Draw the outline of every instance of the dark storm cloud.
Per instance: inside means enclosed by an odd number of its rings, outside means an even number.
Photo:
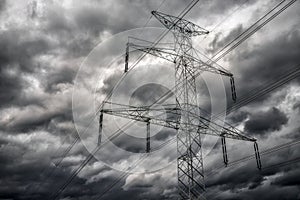
[[[1,2],[0,0],[0,13],[1,15],[1,11],[5,9],[6,4],[6,0],[2,0]]]
[[[258,87],[263,83],[268,81],[275,80],[281,75],[296,68],[300,62],[300,49],[298,48],[300,44],[300,31],[296,29],[281,33],[278,37],[265,42],[263,45],[260,45],[252,49],[246,48],[242,50],[237,51],[237,54],[232,57],[233,65],[234,70],[237,70],[238,76],[240,76],[237,82],[239,84],[237,88],[240,91],[250,91],[254,87]]]
[[[87,55],[91,50],[94,46],[93,41],[98,35],[91,35],[88,30],[80,30],[77,26],[76,22],[74,20],[74,15],[71,14],[67,15],[68,13],[67,11],[57,6],[50,6],[46,13],[47,18],[45,24],[46,24],[45,33],[47,35],[49,35],[57,39],[59,43],[56,47],[58,49],[69,57],[79,57]],[[99,32],[103,30],[102,28]]]
[[[288,147],[290,148],[274,152],[274,155],[266,155],[262,156],[263,169],[260,171],[256,169],[254,160],[248,161],[237,166],[233,166],[219,170],[209,175],[206,180],[208,193],[208,197],[219,199],[219,198],[230,199],[270,199],[279,200],[286,197],[288,199],[297,199],[300,189],[298,186],[298,181],[297,177],[300,175],[299,170],[299,165],[294,163],[289,165],[275,166],[276,164],[297,158],[299,151],[296,147]]]
[[[26,83],[26,82],[22,80],[19,76],[11,74],[8,73],[6,69],[2,68],[0,70],[0,107],[2,107],[10,104],[16,100],[18,98],[23,87]]]
[[[75,15],[75,19],[76,24],[80,30],[86,31],[91,33],[91,35],[95,35],[95,36],[99,35],[102,31],[107,30],[111,30],[109,23],[110,18],[106,13],[100,12],[99,13],[99,8],[90,6],[91,7],[83,7],[76,11]],[[115,24],[110,24],[113,25]]]
[[[60,134],[59,130],[61,129],[57,127],[57,128],[54,129],[49,125],[53,122],[59,123],[62,122],[67,122],[72,120],[72,114],[71,109],[70,107],[66,107],[63,109],[57,109],[45,108],[38,106],[30,106],[32,107],[27,107],[27,109],[22,111],[22,114],[20,111],[20,115],[16,115],[13,119],[4,124],[1,125],[1,130],[4,131],[16,133],[23,133],[30,132],[34,130],[48,129],[53,131],[52,133],[56,135],[56,134]],[[71,106],[71,104],[68,105]]]
[[[288,133],[284,136],[287,138],[297,140],[300,138],[300,127],[296,127],[298,128],[293,129]]]
[[[11,29],[6,31],[2,31],[0,38],[0,44],[2,48],[0,55],[0,62],[1,68],[12,67],[8,65],[16,65],[17,69],[27,72],[32,72],[38,68],[38,64],[32,61],[35,56],[40,55],[46,52],[49,48],[47,41],[42,38],[37,37],[35,38],[31,38],[29,37],[24,39],[24,35],[27,36],[30,34],[28,30],[20,29]]]
[[[299,55],[300,51],[299,47],[300,43],[300,31],[296,29],[295,30],[291,30],[287,32],[282,33],[279,37],[273,39],[273,40],[266,43],[263,46],[255,48],[250,51],[241,51],[238,55],[240,61],[244,60],[245,62],[252,61],[247,67],[242,67],[244,72],[249,72],[248,76],[256,74],[256,77],[260,80],[266,79],[267,80],[271,78],[279,75],[288,70],[287,66],[297,65],[300,61]],[[255,73],[259,69],[260,73]],[[254,68],[250,67],[249,65],[253,66]],[[272,77],[269,76],[272,75]]]
[[[114,3],[117,3],[113,5],[99,1],[91,1],[86,3],[78,2],[81,5],[71,10],[67,10],[57,5],[52,5],[47,13],[48,19],[48,29],[53,35],[60,34],[67,34],[71,36],[75,36],[73,31],[77,31],[77,35],[83,34],[81,35],[87,34],[91,37],[97,37],[105,31],[113,33],[117,33],[129,29],[141,26],[141,22],[144,22],[146,17],[151,12],[146,13],[144,9],[140,9],[140,7],[143,7],[149,3],[145,2],[138,2],[119,1]],[[123,15],[119,15],[120,12]],[[143,16],[138,18],[137,16]]]
[[[11,30],[3,31],[0,36],[0,45],[2,49],[0,53],[0,74],[1,80],[0,89],[1,93],[0,98],[0,106],[10,105],[14,104],[18,104],[22,101],[20,97],[23,88],[26,88],[28,84],[22,77],[24,73],[32,73],[39,68],[39,64],[33,61],[33,58],[38,55],[43,54],[48,48],[47,42],[40,38],[31,39],[25,40],[21,38],[25,34],[23,30],[14,29],[16,30]]]
[[[51,93],[56,91],[60,89],[56,87],[59,85],[57,84],[73,84],[74,79],[76,75],[76,69],[65,66],[67,67],[62,67],[62,68],[48,73],[45,82],[45,90]]]
[[[293,109],[296,111],[300,111],[300,102],[298,102],[293,105]]]
[[[144,85],[135,90],[131,96],[130,102],[128,102],[132,105],[151,105],[156,102],[168,92],[170,91],[169,89],[159,84],[154,83],[151,83]],[[169,95],[171,97],[169,98],[174,98],[173,96],[173,92]]]
[[[214,176],[208,180],[206,184],[208,188],[218,186],[220,190],[225,191],[229,190],[234,191],[238,191],[238,190],[243,188],[254,189],[260,185],[261,185],[264,180],[264,177],[260,175],[255,167],[253,169],[253,165],[250,166],[252,167],[243,166],[245,167],[238,168],[234,170],[227,171],[226,173],[223,173],[218,176]],[[247,168],[247,170],[244,169]]]
[[[135,137],[129,135],[124,132],[124,133],[114,140],[112,141],[116,146],[129,152],[138,153],[144,153],[146,149],[146,132],[141,133],[140,137],[145,136],[143,138],[139,138]],[[164,148],[160,146],[162,145],[167,141],[168,141],[176,136],[176,132],[172,130],[165,128],[160,131],[150,138],[150,148],[153,149],[159,149]],[[143,121],[139,123],[140,126],[144,126],[146,131],[146,125]]]
[[[213,0],[206,0],[202,1],[199,1],[199,3],[195,5],[195,6],[185,17],[185,18],[194,22],[194,19],[205,19],[209,15],[210,17],[223,16],[226,12],[230,11],[235,8],[241,6],[247,6],[255,3],[257,1],[255,0],[251,1],[245,0],[229,0],[225,1]],[[188,5],[190,5],[191,1],[185,0],[181,0],[183,1],[166,1],[165,4],[161,7],[160,11],[174,16],[178,16]],[[158,23],[154,19],[151,23],[162,26]],[[151,10],[154,10],[155,6],[152,6]],[[205,22],[208,23],[212,23],[209,21]]]
[[[155,140],[164,142],[168,139],[172,137],[175,137],[176,135],[176,131],[169,129],[165,129],[154,136],[153,139],[155,139]]]
[[[222,15],[226,10],[231,9],[237,6],[248,6],[255,3],[256,1],[257,0],[252,1],[244,0],[229,0],[225,1],[216,1],[212,4],[210,6],[210,10],[215,13]]]
[[[231,115],[230,116],[229,121],[230,119],[230,123],[234,125],[234,124],[238,124],[244,121],[248,117],[249,113],[245,111],[238,111]]]
[[[272,181],[273,186],[274,185],[283,186],[299,186],[300,184],[300,173],[299,169],[295,169],[295,170],[287,172],[285,175],[286,176],[281,176],[274,179],[276,180]]]
[[[209,45],[210,49],[207,50],[208,52],[213,54],[220,50],[220,49],[226,45],[242,33],[243,31],[244,30],[242,25],[238,25],[235,29],[231,30],[229,34],[226,36],[222,38],[221,37],[221,33],[217,33],[213,40]]]
[[[30,14],[33,21],[18,29],[17,25],[6,26],[7,30],[1,30],[0,39],[1,50],[0,55],[0,108],[12,108],[17,110],[8,114],[13,115],[9,124],[1,124],[0,153],[0,175],[1,179],[0,188],[0,198],[9,199],[44,199],[54,193],[71,174],[72,169],[81,162],[71,156],[85,156],[89,154],[82,148],[75,146],[61,166],[55,167],[55,174],[48,178],[47,171],[54,169],[53,161],[59,160],[62,151],[66,149],[73,139],[75,131],[72,120],[71,95],[65,88],[70,88],[73,83],[76,71],[80,63],[68,61],[86,56],[89,52],[101,39],[103,32],[116,33],[131,28],[143,26],[149,16],[150,11],[155,9],[162,1],[116,1],[112,3],[105,1],[75,2],[74,8],[64,8],[62,4],[52,2],[51,6],[46,5],[46,14],[44,18],[39,17],[38,9]],[[257,46],[235,52],[230,59],[233,69],[236,69],[239,85],[237,89],[245,93],[263,81],[281,74],[289,64],[293,64],[299,62],[299,31],[292,30],[288,32],[281,32],[279,37],[273,38]],[[232,192],[230,197],[222,196],[226,199],[281,199],[285,198],[294,199],[299,189],[295,188],[300,183],[294,179],[299,177],[299,171],[290,168],[274,169],[260,176],[252,169],[247,167],[227,173],[208,178],[208,188],[215,188],[226,193]],[[163,171],[148,180],[141,176],[124,188],[125,180],[121,180],[103,199],[176,199],[176,184],[168,182],[173,175],[163,177]],[[97,181],[87,183],[87,179],[76,176],[74,180],[63,193],[62,198],[71,199],[92,199],[98,196],[122,174],[107,167],[99,169],[93,169],[93,159],[87,167],[87,178],[104,175]],[[287,116],[280,110],[273,108],[265,112],[249,113],[241,112],[231,118],[232,122],[239,124],[249,117],[247,130],[254,130],[256,135],[264,135],[271,131],[278,130],[288,121]],[[233,8],[243,4],[248,5],[257,1],[230,1],[204,1],[198,4],[187,17],[194,19],[222,15]],[[222,47],[244,29],[243,25],[239,25],[223,38],[219,34],[211,45],[212,51]],[[177,14],[191,1],[166,1],[161,10],[173,15]],[[116,73],[106,79],[101,92],[108,93],[124,71],[120,70],[120,74]],[[40,94],[35,90],[25,95],[24,90],[30,87],[32,83],[26,79],[29,75],[38,79],[40,89],[46,94]],[[157,96],[146,89],[135,96],[143,102]],[[155,135],[152,139],[159,142],[167,140],[174,132],[165,131]],[[128,141],[127,146],[132,146],[132,151],[140,152],[145,148],[144,139],[140,145],[135,144],[141,141]],[[263,183],[268,175],[276,175],[271,187],[264,188]],[[266,159],[263,163],[282,162],[287,154],[280,154],[272,160]],[[52,146],[68,135],[67,143],[60,148]],[[4,1],[0,1],[0,15],[6,11],[8,4]],[[41,55],[51,56],[50,61],[46,62],[36,59]],[[38,130],[49,134],[35,141],[31,141],[39,135]],[[245,188],[251,193],[238,194],[237,190]],[[63,64],[58,64],[53,61],[58,58],[67,61]],[[149,24],[161,26],[157,21],[152,19]],[[54,136],[62,139],[57,139],[52,144],[50,138]],[[18,20],[19,13],[15,12],[13,17]],[[126,139],[117,141],[122,145]],[[55,155],[55,149],[60,153]],[[296,103],[294,109],[299,107]],[[107,9],[103,8],[107,3]]]
[[[117,84],[121,77],[123,73],[123,71],[121,70],[117,70],[103,81],[104,86],[101,88],[101,92],[108,94],[109,94],[116,84]]]
[[[146,148],[146,144],[145,141],[147,141],[143,138],[139,138],[133,137],[129,135],[127,135],[123,133],[123,134],[116,139],[112,141],[114,144],[120,148],[125,150],[129,152],[138,153],[144,153]]]
[[[1,164],[1,171],[0,169],[1,175],[1,179],[5,181],[5,185],[1,183],[0,190],[0,197],[5,198],[21,198],[20,194],[24,194],[26,196],[25,186],[32,183],[36,177],[35,172],[42,172],[44,167],[46,167],[45,160],[40,158],[38,163],[31,160],[28,151],[30,151],[30,147],[25,145],[20,144],[6,139],[6,145],[2,147],[2,151],[0,152]],[[27,162],[23,162],[24,160],[27,156]],[[10,190],[10,188],[14,188],[14,191]],[[42,152],[38,152],[37,154],[41,153]]]
[[[0,140],[1,147],[0,156],[1,161],[0,166],[1,170],[0,171],[1,180],[5,181],[5,184],[0,183],[0,198],[27,199],[41,199],[50,198],[71,174],[71,170],[65,167],[75,167],[79,162],[68,163],[68,161],[64,161],[59,167],[55,167],[54,163],[56,160],[52,158],[61,159],[61,153],[56,151],[57,149],[53,148],[54,143],[46,143],[43,145],[48,146],[47,149],[43,149],[42,145],[38,143],[43,143],[46,139],[41,137],[39,141],[33,141],[29,142],[27,137],[26,144],[13,140],[9,138]],[[95,182],[95,184],[84,186],[86,181],[84,178],[75,177],[65,194],[72,196],[84,196],[88,194],[92,195],[98,193],[100,188],[101,184],[106,184],[111,183],[115,176],[109,176],[108,178],[104,178],[101,182]],[[103,166],[100,170],[95,170],[95,173],[101,173],[109,168]],[[80,152],[81,155],[88,156],[87,152]],[[62,149],[66,148],[70,143],[63,145]],[[84,187],[87,187],[83,190],[80,190]],[[40,145],[41,148],[36,148]],[[1,135],[2,138],[4,134]]]
[[[271,82],[273,84],[277,81],[281,80],[281,76],[299,68],[300,58],[300,50],[298,47],[300,44],[300,30],[296,28],[288,31],[280,32],[276,37],[272,37],[260,44],[255,46],[249,46],[252,41],[246,41],[225,57],[231,64],[231,70],[235,77],[236,88],[238,99],[242,97],[251,98],[256,95],[257,92],[261,92],[266,87],[270,87]],[[249,103],[250,104],[260,103],[269,98],[275,92],[271,91],[271,92],[259,96]],[[294,77],[294,79],[286,82],[283,86],[278,88],[277,90],[281,90],[286,86],[296,81],[299,82],[299,78]],[[280,98],[284,100],[287,90],[284,90],[281,97],[277,97],[277,101],[280,102]],[[227,101],[229,106],[234,105],[228,94]],[[226,84],[227,91],[230,91],[229,84]],[[231,37],[230,35],[225,37]]]
[[[46,131],[55,136],[75,130],[59,127],[61,123],[72,122],[72,114],[70,100],[63,106],[65,99],[72,99],[68,94],[62,95],[66,91],[61,91],[60,85],[73,84],[76,68],[70,64],[63,66],[55,66],[56,63],[39,61],[34,60],[40,55],[46,55],[54,58],[61,57],[68,59],[78,58],[87,54],[95,44],[94,39],[99,43],[99,35],[106,31],[113,33],[137,26],[136,14],[144,10],[139,8],[140,4],[134,2],[128,5],[120,3],[112,6],[118,8],[108,13],[99,11],[101,4],[97,6],[80,6],[73,12],[69,13],[58,5],[47,9],[45,18],[39,19],[38,13],[34,15],[32,23],[38,23],[42,21],[41,30],[34,27],[15,29],[11,27],[9,31],[1,31],[0,44],[3,49],[0,53],[1,69],[1,102],[4,106],[16,106],[16,113],[8,113],[14,116],[9,119],[7,124],[1,124],[1,130],[8,134],[26,137],[21,132],[34,138],[35,131]],[[49,150],[41,152],[39,148],[30,149],[35,143],[28,139],[24,141],[25,145],[4,140],[1,144],[1,178],[5,183],[0,184],[0,198],[27,199],[41,199],[49,197],[71,174],[70,166],[75,164],[71,161],[65,161],[63,165],[55,169],[55,174],[48,178],[47,171],[54,169],[50,156],[55,153],[50,151],[52,144],[40,143]],[[86,179],[77,177],[62,195],[69,198],[90,199],[105,190],[116,179],[114,170],[113,175],[106,178],[102,178],[100,182],[85,184]],[[120,197],[130,199],[140,199],[140,190],[144,193],[144,198],[153,199],[159,199],[160,192],[150,191],[142,182],[140,187],[133,188],[126,192],[121,188],[124,180],[119,183],[119,189],[105,198],[110,199],[120,199]],[[27,75],[35,77],[40,84],[41,89],[46,94],[40,94],[37,90],[29,94],[30,98],[24,97],[24,90],[33,84],[27,81]],[[82,153],[78,151],[73,151],[72,156]],[[52,44],[49,44],[45,38],[50,38]],[[144,23],[144,18],[138,18]],[[115,13],[122,13],[121,17]],[[46,136],[45,142],[49,140]],[[103,173],[103,170],[96,173]],[[28,100],[28,104],[23,103]],[[63,96],[61,99],[59,94]],[[46,172],[42,171],[46,168]]]
[[[262,111],[252,114],[250,114],[249,120],[246,121],[245,126],[245,131],[246,131],[250,134],[264,135],[269,132],[275,131],[279,131],[282,127],[283,125],[287,124],[288,120],[288,117],[281,111],[277,108],[274,107],[266,111]]]

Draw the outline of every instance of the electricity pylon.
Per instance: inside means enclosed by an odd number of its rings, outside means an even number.
[[[205,71],[225,76],[230,78],[232,97],[235,102],[236,97],[233,74],[223,68],[216,63],[212,62],[206,63],[193,55],[193,49],[191,37],[207,34],[208,31],[184,19],[161,13],[162,12],[152,11],[152,15],[158,19],[174,36],[174,48],[160,48],[152,46],[145,46],[127,42],[125,62],[125,73],[128,71],[129,47],[169,61],[175,64],[175,95],[176,103],[165,105],[164,108],[151,108],[151,106],[130,106],[106,101],[103,105],[113,105],[116,107],[108,109],[103,107],[100,113],[99,130],[99,139],[98,143],[100,144],[101,140],[103,117],[104,113],[129,119],[145,122],[147,126],[146,148],[146,152],[150,153],[150,124],[153,124],[177,130],[177,159],[178,185],[179,199],[185,200],[204,199],[203,194],[205,190],[202,153],[201,135],[205,134],[217,136],[221,138],[222,144],[223,160],[226,166],[228,162],[225,138],[249,141],[254,142],[255,155],[257,160],[257,165],[260,170],[261,166],[260,158],[256,139],[245,135],[240,131],[231,126],[223,126],[200,115],[200,109],[197,102],[196,78],[200,73]],[[165,118],[161,116],[166,112],[176,117],[170,118]],[[155,115],[151,114],[151,111],[155,111]]]

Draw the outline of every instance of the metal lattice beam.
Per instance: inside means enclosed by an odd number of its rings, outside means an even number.
[[[229,77],[231,86],[232,95],[232,99],[236,101],[236,95],[233,74],[213,61],[205,62],[193,55],[193,49],[191,37],[206,34],[208,31],[193,23],[181,18],[176,17],[156,11],[152,11],[153,16],[157,18],[163,25],[173,33],[174,37],[174,47],[170,48],[166,48],[135,44],[131,42],[127,43],[125,59],[125,72],[128,71],[129,56],[130,48],[155,56],[174,63],[175,67],[175,92],[176,104],[163,105],[165,108],[152,108],[149,106],[130,106],[108,102],[104,102],[115,108],[102,108],[100,118],[99,131],[100,136],[102,130],[103,113],[137,121],[141,121],[147,123],[146,132],[146,152],[150,152],[150,124],[153,124],[177,130],[177,156],[178,190],[180,199],[185,200],[206,199],[202,196],[205,190],[202,151],[201,135],[206,134],[221,137],[224,163],[227,165],[228,161],[225,138],[249,141],[254,142],[255,155],[257,159],[258,168],[261,168],[260,158],[256,139],[248,136],[232,126],[224,126],[208,119],[200,115],[200,109],[197,102],[196,77],[204,71]],[[154,43],[139,39],[137,40],[147,42],[148,45]],[[166,112],[169,117],[164,117]],[[155,116],[152,111],[155,111]],[[101,136],[99,137],[101,142]]]
[[[184,19],[173,16],[156,11],[152,11],[151,13],[168,29],[174,32],[178,32],[185,35],[192,36],[196,36],[200,35],[207,34],[210,32],[197,25]]]

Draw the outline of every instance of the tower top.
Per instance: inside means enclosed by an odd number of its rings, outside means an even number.
[[[189,36],[195,36],[207,34],[210,32],[206,30],[205,29],[195,24],[184,19],[173,16],[156,11],[152,11],[151,13],[168,29],[169,29],[174,32],[178,32]]]

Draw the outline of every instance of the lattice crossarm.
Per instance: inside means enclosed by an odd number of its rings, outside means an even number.
[[[221,135],[225,137],[239,140],[242,140],[254,142],[257,140],[256,138],[247,136],[246,134],[239,130],[233,127],[224,127],[222,131]]]
[[[255,138],[247,136],[246,134],[239,130],[231,126],[223,126],[213,121],[209,121],[209,120],[203,117],[201,117],[201,121],[205,123],[206,124],[208,124],[209,128],[207,128],[206,134],[222,137],[223,137],[240,140],[255,142],[256,140]]]
[[[172,32],[177,32],[190,36],[195,36],[200,35],[207,34],[210,32],[197,25],[184,19],[173,16],[156,11],[151,11],[152,15],[168,29],[174,31]]]
[[[168,48],[162,48],[147,46],[139,45],[131,43],[128,43],[128,46],[136,50],[141,51],[154,56],[164,59],[173,63],[176,61],[177,55],[174,49]]]
[[[204,62],[196,58],[192,57],[191,57],[188,59],[192,61],[191,67],[189,68],[193,68],[193,72],[192,76],[195,77],[196,77],[201,73],[204,71],[205,71],[217,74],[224,76],[226,76],[230,78],[231,92],[233,101],[236,102],[237,97],[236,93],[235,84],[234,78],[232,73],[222,67],[215,62],[212,61],[208,62]]]
[[[200,129],[206,129],[205,134],[207,134],[217,136],[223,136],[229,138],[241,140],[250,141],[255,142],[256,140],[255,138],[247,136],[246,134],[232,126],[228,125],[228,124],[224,126],[219,124],[215,121],[210,120],[203,116],[195,114],[196,113],[189,112],[189,114],[200,119],[199,122],[200,123],[199,126]]]
[[[214,62],[204,62],[200,60],[193,57],[188,58],[192,60],[193,60],[194,68],[200,71],[205,71],[213,73],[222,75],[223,76],[232,77],[233,75],[232,73],[225,69],[221,67],[221,66]]]
[[[149,122],[153,124],[169,128],[177,129],[179,123],[180,123],[178,119],[165,119],[164,117],[166,109],[163,108],[161,109],[154,108],[153,110],[149,109],[142,108],[140,109],[136,108],[138,109],[127,108],[129,109],[121,108],[116,108],[112,109],[103,109],[102,111],[103,113],[115,116],[121,117],[127,119],[131,119],[136,121],[145,122]],[[179,112],[175,109],[167,109],[170,113],[177,114]],[[155,115],[150,115],[149,112],[150,112],[152,111],[159,112]]]

